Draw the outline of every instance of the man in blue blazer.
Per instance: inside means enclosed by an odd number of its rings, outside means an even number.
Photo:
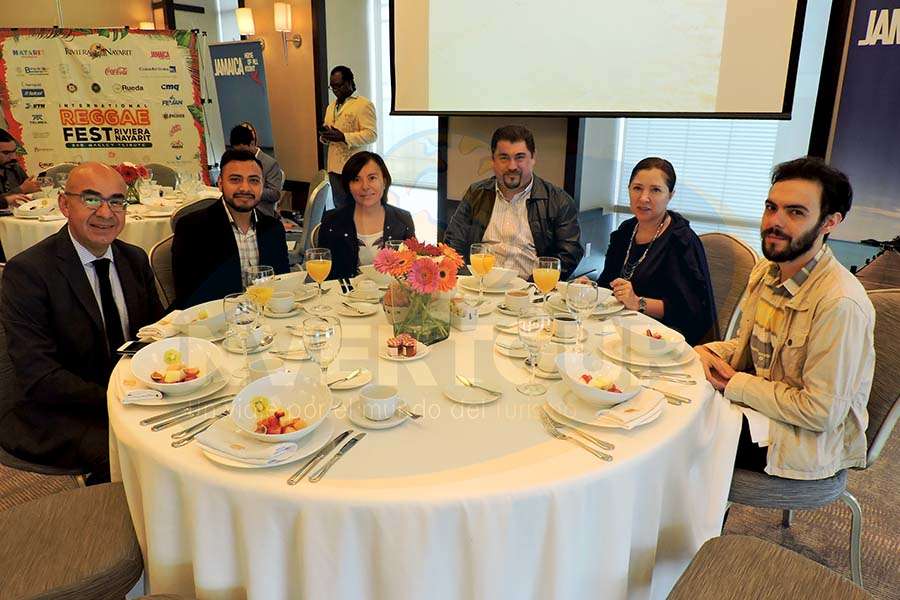
[[[217,202],[207,208],[186,215],[177,221],[174,234],[172,256],[176,293],[175,305],[184,308],[242,291],[242,270],[249,266],[272,266],[276,274],[289,272],[289,266],[286,241],[283,225],[274,218],[260,213],[256,208],[262,197],[263,183],[262,164],[251,152],[230,149],[224,153],[220,162],[221,172],[218,185],[222,193],[222,202]]]

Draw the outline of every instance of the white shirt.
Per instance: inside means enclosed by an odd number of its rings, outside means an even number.
[[[527,209],[527,201],[530,197],[534,180],[533,176],[531,182],[520,192],[514,195],[511,200],[507,200],[496,185],[496,196],[490,220],[483,236],[483,242],[494,242],[495,265],[516,270],[521,278],[527,279],[531,277],[537,257],[532,234],[528,220]]]
[[[375,256],[380,249],[379,244],[383,239],[383,232],[378,232],[366,235],[360,234],[356,234],[360,244],[358,253],[359,255],[359,265],[369,265],[373,263]]]
[[[239,259],[242,271],[249,266],[258,266],[259,260],[259,255],[255,225],[256,225],[256,213],[254,208],[251,212],[251,217],[250,226],[247,232],[243,233],[235,221],[231,213],[227,204],[223,199],[222,201],[225,206],[225,210],[232,228],[239,254]]]
[[[103,314],[98,275],[93,261],[102,258],[109,259],[111,263],[109,274],[112,292],[123,330],[123,340],[129,340],[129,323],[127,309],[121,284],[118,276],[114,258],[111,247],[108,247],[104,255],[97,257],[75,239],[67,226],[67,231],[83,267],[94,294],[100,314],[105,326],[105,321]],[[112,351],[117,350],[113,347]]]

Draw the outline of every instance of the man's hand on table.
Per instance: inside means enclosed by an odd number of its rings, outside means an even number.
[[[21,193],[12,193],[5,196],[4,197],[9,207],[12,208],[16,207],[21,204],[28,202],[29,198],[25,194]]]
[[[702,345],[693,347],[698,356],[703,366],[706,378],[713,386],[718,391],[723,392],[735,371],[729,364]]]
[[[23,182],[19,187],[20,194],[28,194],[33,193],[39,191],[41,187],[34,177],[30,177]]]

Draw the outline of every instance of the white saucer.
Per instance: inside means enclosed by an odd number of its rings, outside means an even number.
[[[399,410],[399,407],[408,408],[404,402],[400,401],[398,404],[398,409],[392,416],[387,419],[379,421],[371,420],[364,416],[362,406],[362,401],[358,399],[350,403],[347,412],[347,416],[351,423],[363,428],[378,430],[392,428],[406,421],[410,417]]]
[[[516,318],[520,316],[519,312],[514,311],[508,307],[501,301],[496,308],[497,312],[504,315]],[[542,306],[542,303],[538,302],[531,302],[527,308],[526,306],[526,310],[528,309]]]
[[[501,355],[512,358],[522,359],[528,357],[528,352],[526,348],[511,348],[498,344],[495,340],[494,346],[494,350]]]
[[[312,298],[316,297],[318,294],[318,288],[313,284],[305,284],[301,289],[294,291],[295,301],[299,302],[303,302]]]
[[[162,398],[149,397],[122,403],[127,406],[135,405],[140,406],[173,406],[193,401],[199,400],[212,395],[221,390],[228,384],[229,378],[219,371],[210,380],[206,385],[190,394],[175,396],[166,396],[164,393]]]
[[[378,290],[379,289],[371,290],[367,290],[355,289],[350,292],[345,294],[339,294],[342,298],[348,301],[356,301],[379,302],[384,294],[385,293]]]
[[[467,405],[483,405],[492,403],[498,400],[500,396],[492,394],[480,388],[474,388],[457,384],[453,384],[442,388],[443,394],[450,400],[457,403]]]
[[[568,338],[563,338],[554,336],[551,338],[551,342],[567,345],[571,345],[576,343],[576,339],[575,336]],[[585,328],[582,326],[580,341],[585,342],[588,338],[588,334]]]
[[[313,432],[303,437],[297,442],[298,448],[293,452],[282,457],[276,462],[265,464],[258,464],[248,463],[217,453],[207,448],[199,446],[204,456],[211,461],[221,465],[235,468],[254,469],[277,467],[297,461],[310,456],[318,451],[328,443],[335,428],[335,417],[328,415]],[[210,427],[233,427],[239,429],[230,416],[218,420]]]
[[[351,301],[347,303],[363,312],[357,312],[347,307],[342,304],[338,304],[334,306],[335,311],[340,315],[350,317],[354,317],[358,318],[370,316],[376,314],[380,308],[377,304],[355,301]]]
[[[548,380],[560,380],[563,378],[558,371],[547,371],[543,369],[538,365],[535,369],[535,377]],[[524,362],[526,370],[530,373],[531,367],[529,363],[528,365],[529,360],[527,357]]]
[[[484,293],[498,294],[502,294],[509,290],[517,290],[527,288],[529,284],[523,279],[517,276],[504,286],[491,287],[485,286]],[[457,279],[459,284],[462,289],[472,292],[479,292],[479,287],[477,278],[470,276],[462,276]]]
[[[359,374],[355,377],[349,380],[348,380],[328,386],[330,390],[348,390],[358,388],[369,383],[372,379],[372,372],[367,369],[361,369]],[[329,376],[330,381],[348,375],[351,371],[340,371]]]
[[[279,313],[271,311],[268,307],[263,309],[263,316],[269,318],[278,319],[291,318],[296,316],[304,312],[304,308],[300,306],[297,306],[291,310],[285,313]]]
[[[269,337],[268,341],[253,347],[248,348],[246,351],[248,355],[262,352],[269,349],[274,343],[276,337],[272,334],[266,334],[263,338]],[[234,338],[226,338],[222,343],[222,347],[225,351],[236,354],[243,354],[244,352],[240,346],[234,341]]]
[[[494,323],[494,329],[501,333],[514,336],[518,335],[518,329],[517,322],[513,322],[508,324],[498,323]]]
[[[600,303],[592,312],[590,316],[605,316],[617,313],[626,307],[620,302],[613,297],[609,297],[606,301]],[[552,293],[548,298],[548,307],[555,311],[565,313],[571,312],[566,303],[558,293]]]
[[[601,340],[599,348],[604,355],[617,361],[637,366],[658,367],[671,367],[684,365],[693,361],[697,354],[686,342],[679,351],[652,357],[643,355],[635,351],[623,347],[621,339],[614,335],[606,335]]]
[[[402,362],[415,361],[428,355],[430,351],[429,347],[421,342],[417,342],[417,348],[415,356],[411,357],[401,356],[392,356],[387,353],[387,347],[383,346],[379,354],[379,357],[386,360],[396,362]]]

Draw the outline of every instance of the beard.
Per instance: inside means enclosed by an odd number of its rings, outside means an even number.
[[[230,207],[237,212],[243,213],[247,213],[252,211],[258,203],[259,199],[254,197],[255,202],[250,206],[241,206],[236,204],[233,196],[229,197],[229,196],[223,194],[223,198],[226,203]],[[249,197],[248,195],[243,197]]]
[[[765,258],[774,262],[789,262],[801,256],[810,250],[814,245],[819,235],[824,219],[820,219],[814,226],[796,238],[792,238],[779,229],[775,228],[768,228],[761,231],[762,244],[762,251]],[[781,250],[777,250],[766,242],[766,236],[771,234],[777,235],[787,242],[787,247]]]
[[[522,176],[521,172],[515,172],[513,173],[507,173],[502,176],[503,184],[506,188],[511,190],[516,189],[521,185],[522,181]]]

